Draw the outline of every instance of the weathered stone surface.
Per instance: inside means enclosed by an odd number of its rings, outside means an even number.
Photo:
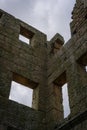
[[[71,38],[64,46],[64,40],[62,36],[58,33],[48,42],[46,35],[38,30],[17,19],[4,11],[0,10],[0,130],[59,130],[87,130],[87,72],[85,67],[87,66],[87,7],[86,0],[77,0],[74,8],[72,14],[72,21],[70,25],[71,29]],[[11,81],[15,81],[33,89],[33,95],[32,108],[22,105],[14,101],[8,100],[11,87]],[[70,115],[67,116],[67,118],[64,118],[63,104],[62,90],[62,86],[66,83],[68,84],[68,88],[70,111]],[[30,43],[29,45],[22,41],[18,39],[20,34],[29,39]]]

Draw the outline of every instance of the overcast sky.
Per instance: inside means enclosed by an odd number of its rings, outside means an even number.
[[[0,0],[0,8],[11,14],[27,23],[32,26],[33,26],[43,32],[47,34],[48,40],[52,38],[57,32],[61,34],[64,38],[66,42],[70,37],[70,31],[69,24],[71,20],[71,14],[73,7],[75,3],[75,0]]]
[[[69,24],[71,20],[71,13],[73,9],[75,2],[75,0],[0,0],[0,8],[9,13],[13,15],[19,19],[20,19],[30,25],[33,26],[39,30],[47,34],[48,40],[50,40],[56,33],[60,33],[64,38],[67,42],[70,37],[70,29]],[[23,89],[22,90],[19,88],[22,88],[19,84],[18,87],[14,87],[18,85],[13,82],[13,86],[10,93],[10,97],[8,98],[15,100],[15,101],[19,99],[18,103],[24,103],[25,101],[25,105],[27,105],[31,106],[31,102],[27,102],[27,98],[28,99],[30,100],[31,97],[28,95],[27,94],[29,92]],[[68,111],[68,113],[70,112],[66,105],[65,107],[66,111],[65,115],[66,117]],[[65,87],[64,94],[67,90]],[[24,97],[21,97],[21,93],[23,96]],[[65,104],[67,104],[66,102],[65,100]],[[25,97],[26,95],[27,95],[27,97]]]

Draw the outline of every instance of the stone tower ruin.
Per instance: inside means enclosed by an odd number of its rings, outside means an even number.
[[[7,13],[1,10],[0,11],[0,130],[87,130],[87,4],[86,0],[76,0],[76,3],[72,13],[72,22],[70,23],[71,33],[71,39],[64,45],[64,40],[61,35],[57,33],[50,41],[47,41],[47,38],[45,34]],[[21,104],[15,101],[9,100],[9,94],[11,89],[11,85],[12,81],[22,84],[32,89],[33,93],[32,108]],[[70,113],[65,119],[64,117],[64,113],[62,91],[62,86],[67,83],[69,99]],[[26,37],[29,41],[29,45],[24,43],[23,41],[19,40],[19,35]]]

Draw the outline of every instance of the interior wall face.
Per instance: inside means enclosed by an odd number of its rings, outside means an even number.
[[[29,25],[17,19],[13,16],[1,10],[0,11],[0,130],[67,130],[65,129],[72,130],[77,130],[75,129],[83,130],[87,130],[87,69],[86,71],[87,63],[87,14],[86,1],[77,0],[74,8],[72,14],[72,22],[70,23],[71,35],[71,39],[64,45],[64,39],[61,35],[57,33],[50,41],[47,41],[47,36],[43,33]],[[19,83],[33,90],[32,101],[32,107],[30,107],[9,99],[11,89],[11,85],[12,81]],[[62,90],[62,86],[67,83],[70,112],[65,119],[64,115],[63,100]],[[19,38],[21,34],[26,39],[28,39],[28,43]],[[21,91],[22,94],[22,90]]]

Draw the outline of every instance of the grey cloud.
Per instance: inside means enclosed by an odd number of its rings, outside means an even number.
[[[5,10],[20,19],[21,19],[31,25],[39,29],[43,32],[47,34],[48,34],[48,38],[50,39],[54,34],[58,32],[59,33],[64,36],[64,37],[66,41],[68,40],[70,36],[69,23],[70,21],[72,8],[75,2],[75,0],[69,1],[71,0],[56,0],[54,3],[54,0],[25,0],[27,1],[21,0],[14,0],[16,1],[8,0],[1,0],[0,3],[0,8],[4,9]]]

